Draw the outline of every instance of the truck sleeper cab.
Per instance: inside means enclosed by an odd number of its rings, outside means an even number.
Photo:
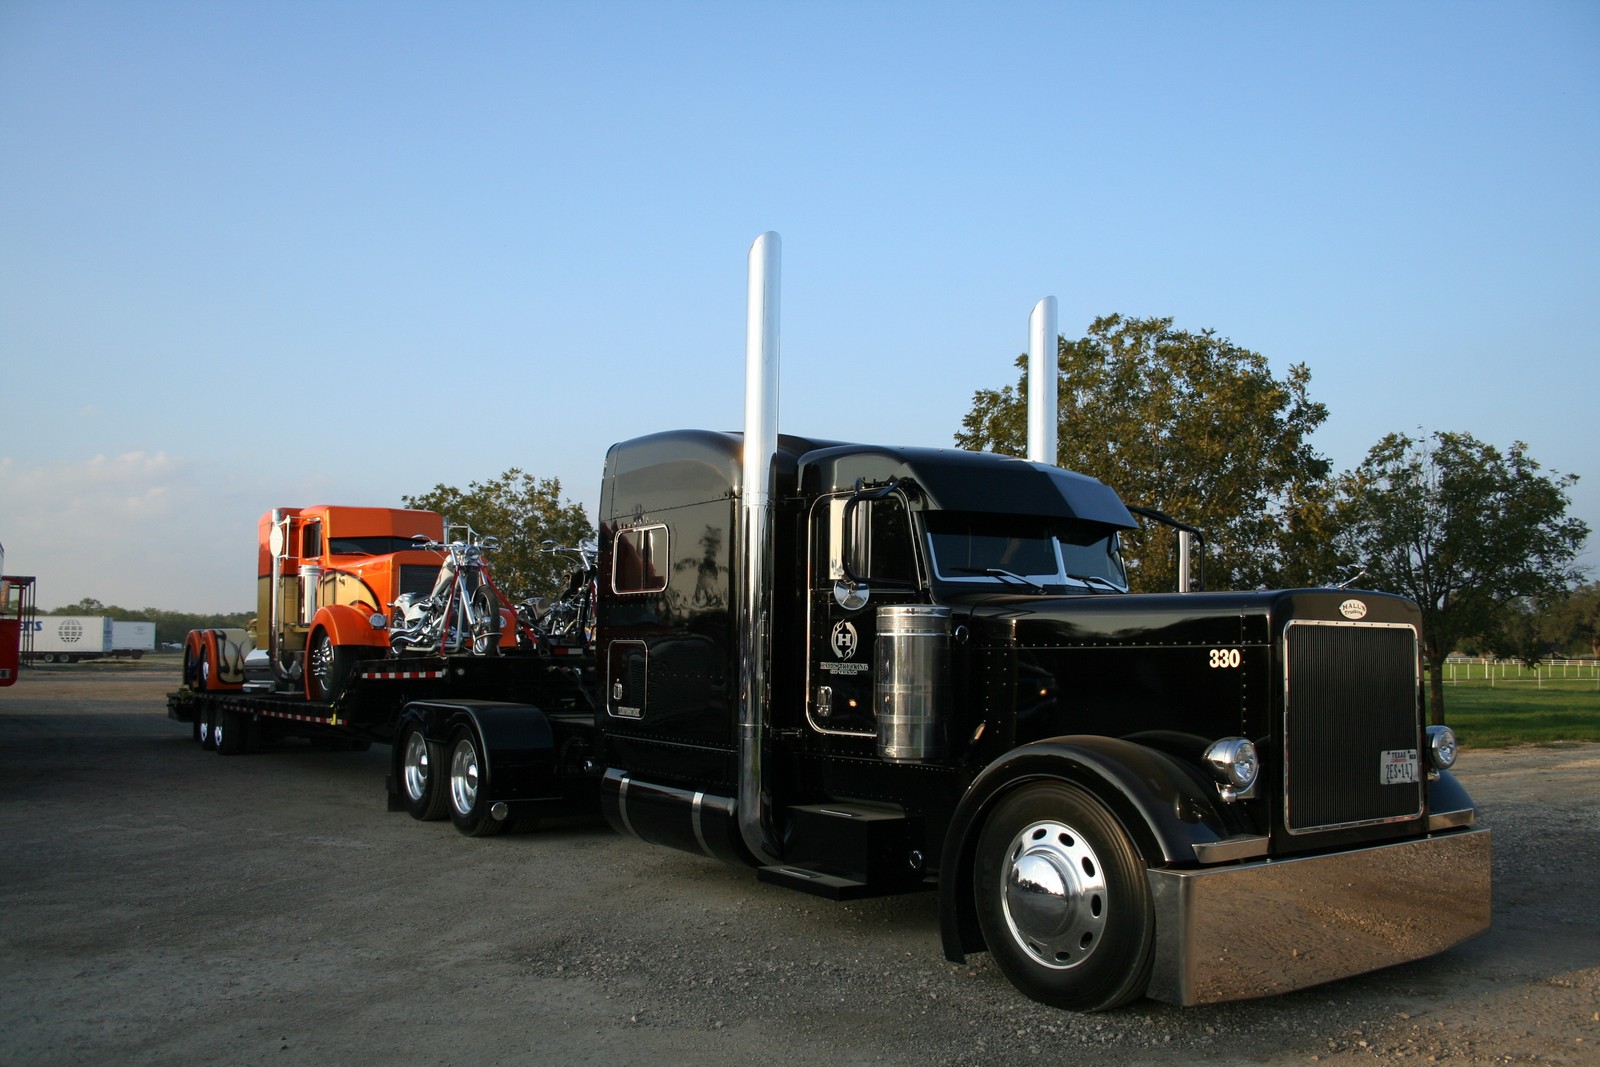
[[[761,879],[837,898],[938,888],[945,955],[987,950],[1010,980],[1034,999],[1075,1009],[1106,1009],[1145,994],[1189,1005],[1284,991],[1435,953],[1488,928],[1488,839],[1442,753],[1433,764],[1422,717],[1418,610],[1395,596],[1327,590],[1129,595],[1116,539],[1136,522],[1109,487],[1080,475],[1008,457],[935,449],[896,449],[780,437],[773,461],[771,545],[749,545],[736,513],[742,488],[740,435],[681,430],[622,443],[609,450],[602,490],[597,652],[602,810],[620,832],[759,868]],[[741,671],[735,604],[750,551],[769,553],[771,585],[760,625],[771,652],[764,678]],[[764,688],[764,715],[746,722],[738,709],[753,685]],[[760,810],[740,812],[740,795],[760,798]],[[759,841],[740,830],[743,820],[759,820]]]

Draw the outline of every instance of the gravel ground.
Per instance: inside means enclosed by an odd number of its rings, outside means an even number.
[[[980,954],[958,968],[940,956],[932,895],[837,904],[756,883],[754,873],[620,838],[600,823],[576,822],[481,841],[384,811],[385,749],[338,754],[291,743],[265,754],[229,758],[202,751],[163,708],[177,668],[159,659],[119,669],[84,665],[29,670],[0,700],[0,1064],[469,1064],[530,1063],[862,1064],[1513,1063],[1600,1064],[1600,901],[1592,887],[1600,856],[1600,745],[1465,752],[1458,770],[1495,832],[1495,923],[1489,935],[1428,960],[1268,1000],[1186,1010],[1146,1001],[1113,1013],[1083,1016],[1045,1008],[1020,997]]]

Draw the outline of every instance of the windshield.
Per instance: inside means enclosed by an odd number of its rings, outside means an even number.
[[[1041,592],[1075,590],[1126,591],[1126,577],[1119,557],[1116,534],[1097,524],[1025,516],[946,512],[929,512],[926,517],[927,535],[935,579],[946,582],[1001,584],[1032,587]]]
[[[369,536],[365,537],[332,537],[329,542],[329,555],[351,554],[376,555],[415,550],[421,547],[419,542],[409,537],[389,536]]]

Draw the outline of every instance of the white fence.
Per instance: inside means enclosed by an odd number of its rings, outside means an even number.
[[[1498,682],[1502,684],[1526,684],[1531,682],[1541,689],[1547,681],[1577,682],[1590,681],[1600,690],[1600,661],[1593,658],[1570,658],[1550,659],[1530,668],[1514,660],[1454,655],[1447,658],[1444,679],[1449,684],[1487,682],[1492,688]]]

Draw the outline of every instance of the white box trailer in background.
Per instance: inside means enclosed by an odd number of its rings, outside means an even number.
[[[32,630],[32,659],[47,663],[56,662],[71,663],[79,660],[103,657],[111,652],[113,647],[113,621],[107,616],[43,616],[35,616],[26,623]]]
[[[146,621],[131,621],[113,620],[111,646],[113,654],[138,659],[146,652],[154,650],[156,636],[155,623]]]

